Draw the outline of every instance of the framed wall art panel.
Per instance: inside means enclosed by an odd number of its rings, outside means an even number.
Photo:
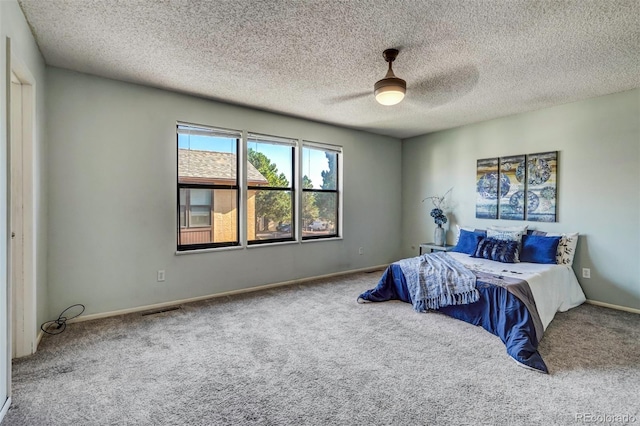
[[[499,166],[499,158],[490,158],[488,159],[481,159],[477,160],[476,184],[476,218],[495,219],[498,217],[498,207],[499,181],[500,183],[498,164]]]
[[[530,221],[547,222],[556,222],[557,188],[557,166],[558,152],[554,151],[527,155],[527,185],[526,194],[527,198],[526,215],[526,220]]]
[[[525,186],[526,170],[526,155],[515,155],[500,158],[500,179],[498,208],[499,214],[499,219],[516,220],[524,220],[525,216],[525,206],[526,190]]]

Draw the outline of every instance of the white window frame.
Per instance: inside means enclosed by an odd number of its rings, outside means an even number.
[[[343,214],[344,206],[343,197],[344,179],[343,166],[344,158],[343,147],[339,145],[302,140],[299,152],[299,162],[300,166],[298,180],[299,193],[298,204],[298,217],[300,222],[299,231],[301,242],[324,241],[334,239],[342,239],[343,235]],[[305,147],[327,151],[331,151],[337,153],[337,183],[336,187],[337,197],[336,228],[336,233],[324,236],[317,236],[311,237],[302,235],[302,208],[304,188],[303,187],[303,152]]]
[[[244,170],[242,150],[244,145],[246,152],[245,135],[243,131],[228,129],[207,125],[176,121],[176,182],[177,216],[175,221],[176,227],[176,245],[178,253],[215,249],[225,249],[237,247],[241,247],[246,239],[243,228],[244,203],[241,198],[247,194],[243,193],[244,175]],[[180,244],[180,233],[182,229],[192,229],[182,227],[180,221],[180,192],[182,188],[211,189],[211,203],[214,204],[215,190],[236,190],[236,206],[237,211],[236,224],[236,241],[228,242],[217,242],[190,244]],[[178,134],[187,134],[218,137],[236,138],[236,183],[232,185],[223,185],[209,184],[201,185],[180,183],[179,168],[180,151],[178,140]],[[214,220],[213,213],[210,214],[210,222]],[[190,212],[185,208],[185,218]],[[190,127],[190,129],[180,129],[181,126]],[[187,217],[186,223],[190,222]]]
[[[292,160],[292,172],[290,185],[292,208],[291,214],[292,216],[291,222],[292,230],[290,238],[279,238],[267,240],[249,240],[247,235],[246,242],[248,246],[253,246],[294,242],[298,241],[298,203],[299,205],[298,196],[297,174],[299,174],[298,160],[299,146],[299,141],[296,139],[250,132],[248,132],[244,141],[244,148],[246,152],[244,162],[246,178],[244,186],[247,193],[250,190],[265,190],[274,189],[270,187],[260,188],[255,187],[249,188],[248,175],[248,169],[247,165],[249,161],[248,155],[249,145],[252,141],[269,144],[286,146],[293,149]],[[244,218],[247,228],[249,219],[247,211],[246,217]],[[246,209],[247,196],[246,192],[244,198]]]

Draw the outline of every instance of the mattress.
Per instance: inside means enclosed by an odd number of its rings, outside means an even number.
[[[553,319],[556,312],[564,312],[585,302],[586,298],[571,267],[567,265],[543,264],[521,262],[517,263],[501,263],[485,259],[471,257],[467,254],[454,252],[447,253],[470,269],[524,280],[528,282],[543,326],[545,330]]]

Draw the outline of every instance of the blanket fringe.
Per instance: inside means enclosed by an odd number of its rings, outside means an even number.
[[[425,300],[425,307],[428,309],[438,309],[441,307],[452,305],[457,305],[473,303],[479,301],[479,292],[475,289],[462,293],[456,294],[447,293],[449,294],[443,294],[437,297],[429,298]]]

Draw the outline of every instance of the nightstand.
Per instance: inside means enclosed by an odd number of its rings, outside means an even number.
[[[455,246],[453,245],[449,245],[445,244],[444,246],[433,244],[435,243],[424,243],[419,245],[419,252],[421,256],[423,254],[423,250],[428,250],[429,248],[430,252],[438,251],[442,251],[447,252],[452,250]]]

